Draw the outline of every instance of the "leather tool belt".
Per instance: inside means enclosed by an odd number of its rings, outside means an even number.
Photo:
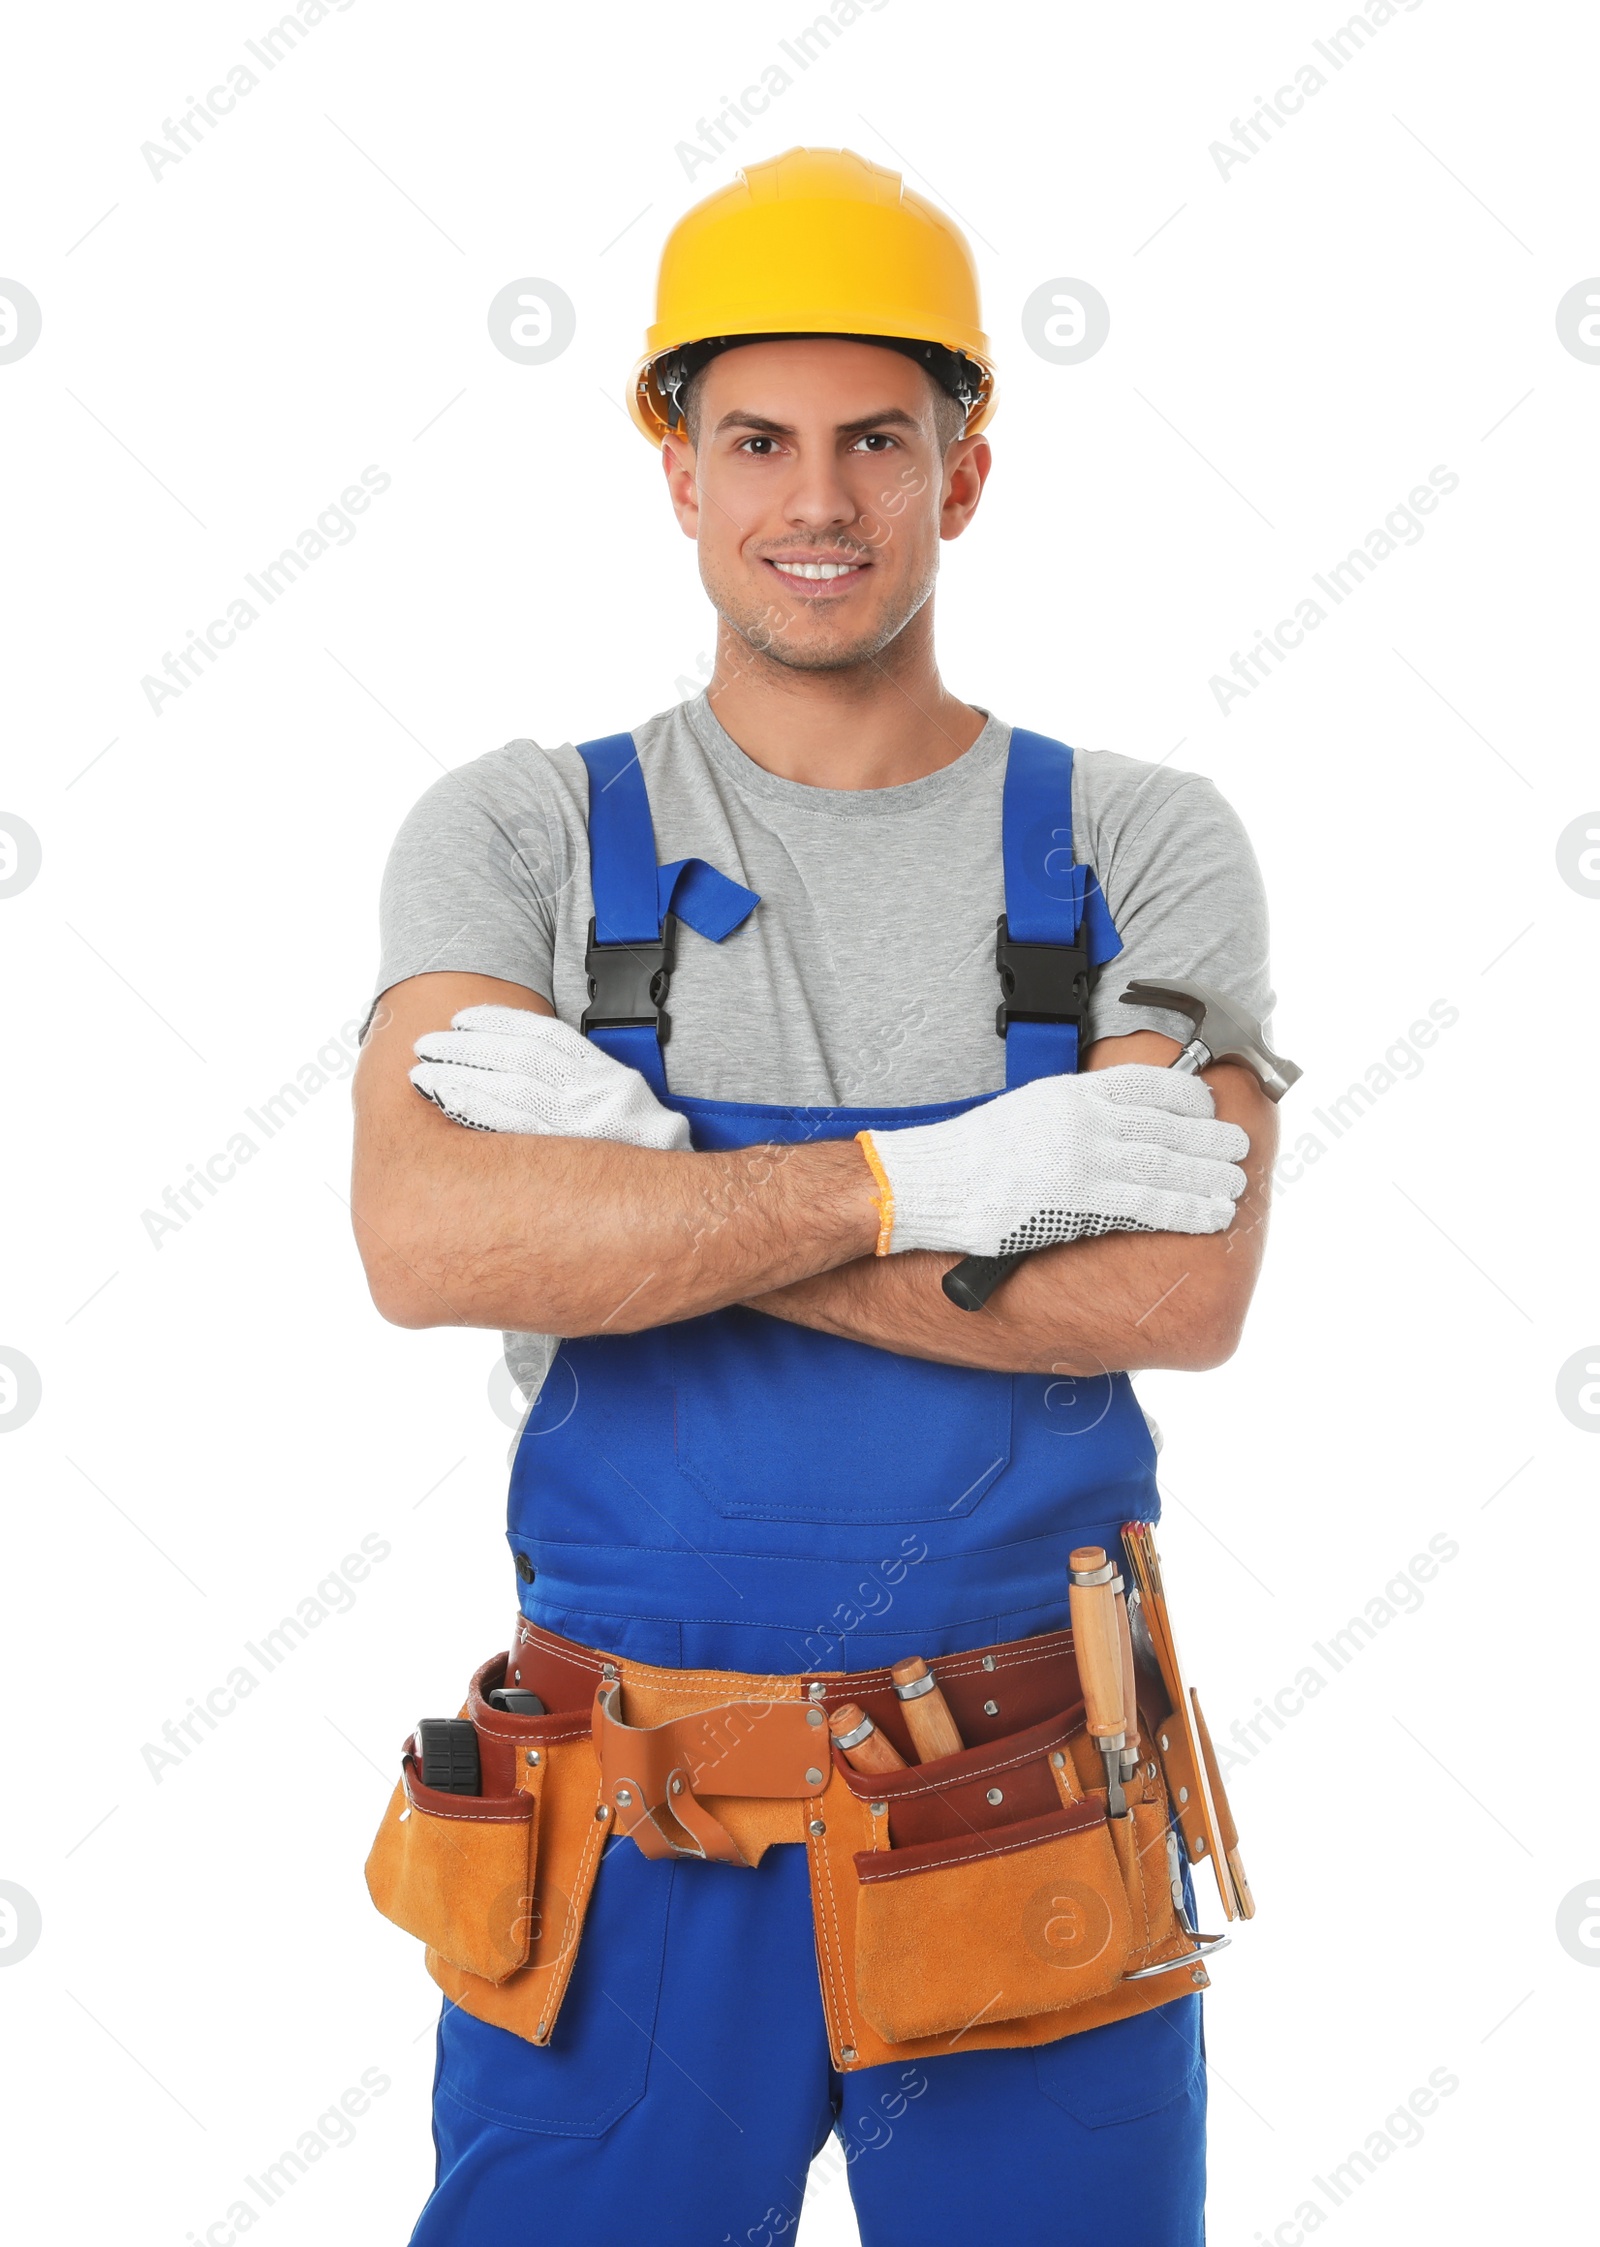
[[[623,1835],[648,1856],[753,1866],[773,1843],[803,1843],[809,1854],[820,1978],[833,2060],[843,2070],[954,2050],[1042,2043],[1162,2004],[1208,1982],[1206,1951],[1225,1938],[1197,1936],[1185,1911],[1175,1824],[1190,1863],[1217,1854],[1209,1806],[1225,1814],[1217,1773],[1202,1771],[1181,1685],[1147,1663],[1137,1678],[1143,1758],[1126,1788],[1127,1815],[1108,1819],[1103,1760],[1087,1731],[1070,1630],[933,1659],[930,1666],[968,1746],[929,1763],[916,1763],[888,1670],[785,1676],[671,1669],[611,1657],[518,1619],[515,1644],[473,1676],[464,1712],[478,1734],[482,1794],[442,1794],[422,1784],[412,1741],[366,1870],[377,1908],[426,1944],[428,1971],[450,1998],[475,2016],[540,2045],[551,2040],[572,1969],[603,1844]],[[909,1759],[899,1772],[859,1774],[831,1743],[826,1716],[854,1701]],[[536,1692],[549,1714],[506,1715],[486,1698],[502,1684]]]

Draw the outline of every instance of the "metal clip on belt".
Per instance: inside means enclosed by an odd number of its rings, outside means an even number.
[[[594,1702],[594,1739],[601,1765],[602,1809],[615,1817],[615,1832],[630,1836],[644,1855],[659,1859],[681,1856],[747,1866],[751,1860],[701,1799],[701,1795],[802,1799],[820,1794],[832,1775],[825,1711],[819,1703],[796,1700],[739,1700],[644,1728],[627,1724],[621,1713],[621,1681],[602,1681]]]
[[[1176,1836],[1169,1825],[1166,1835],[1166,1845],[1170,1891],[1176,1917],[1182,1930],[1197,1947],[1192,1952],[1122,1975],[1123,1982],[1134,1982],[1171,1972],[1176,1968],[1204,1961],[1213,1953],[1229,1947],[1233,1938],[1227,1933],[1207,1934],[1196,1929],[1191,1919],[1183,1889],[1181,1862]]]

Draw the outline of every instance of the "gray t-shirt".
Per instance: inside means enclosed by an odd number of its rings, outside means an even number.
[[[972,747],[945,768],[901,786],[847,791],[812,787],[772,775],[738,748],[701,695],[633,729],[662,862],[698,855],[759,894],[762,904],[719,945],[680,925],[665,1060],[669,1085],[681,1095],[740,1102],[888,1106],[958,1099],[1004,1088],[1004,1044],[996,1033],[995,926],[1003,905],[1000,808],[1011,728],[990,714]],[[400,829],[382,881],[379,994],[407,978],[444,969],[480,973],[534,989],[576,1026],[588,999],[583,957],[592,908],[587,853],[588,776],[575,748],[516,740],[439,779],[420,799]],[[1186,1017],[1117,1003],[1128,978],[1182,975],[1217,985],[1265,1023],[1271,1012],[1266,909],[1258,868],[1240,820],[1208,779],[1108,752],[1078,751],[1073,776],[1074,854],[1096,871],[1124,949],[1100,976],[1085,1041],[1147,1027],[1186,1040]],[[508,1359],[525,1389],[536,1388],[548,1350],[508,1336]]]

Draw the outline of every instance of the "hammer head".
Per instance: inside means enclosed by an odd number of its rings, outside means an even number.
[[[1214,1062],[1235,1062],[1251,1069],[1267,1096],[1276,1103],[1303,1074],[1298,1065],[1273,1053],[1265,1044],[1258,1024],[1223,994],[1198,981],[1170,977],[1159,982],[1134,980],[1121,995],[1121,1003],[1166,1009],[1187,1015],[1194,1024],[1196,1040],[1205,1046]]]

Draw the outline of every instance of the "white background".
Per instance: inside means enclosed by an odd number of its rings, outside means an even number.
[[[159,181],[139,150],[275,21],[267,6],[14,12],[7,40],[0,270],[41,302],[41,341],[0,373],[5,459],[6,758],[0,803],[41,837],[42,872],[0,907],[9,1085],[0,1340],[39,1368],[44,1401],[2,1448],[9,1757],[0,1875],[37,1899],[43,1938],[2,1975],[7,2178],[26,2238],[183,2243],[369,2069],[391,2086],[264,2225],[304,2242],[402,2240],[428,2185],[432,1991],[414,1945],[371,1912],[359,1873],[400,1736],[502,1638],[514,1596],[500,1531],[508,1430],[490,1403],[493,1337],[388,1329],[368,1304],[347,1227],[348,1095],[336,1080],[158,1248],[141,1218],[365,1005],[382,859],[402,814],[439,771],[522,733],[553,742],[628,726],[677,699],[712,645],[712,620],[647,450],[620,411],[666,226],[739,158],[686,170],[676,148],[812,19],[804,5],[351,7],[328,18]],[[1596,1342],[1592,1044],[1600,903],[1559,871],[1557,837],[1598,804],[1593,678],[1596,367],[1561,347],[1554,308],[1600,265],[1592,16],[1426,0],[1390,20],[1254,158],[1222,175],[1209,149],[1346,19],[1338,6],[984,8],[884,0],[770,106],[741,148],[850,144],[957,211],[973,235],[1002,374],[993,482],[939,594],[943,669],[951,688],[1023,724],[1213,775],[1253,833],[1274,905],[1277,1042],[1307,1068],[1283,1120],[1326,1146],[1283,1190],[1248,1340],[1223,1372],[1140,1382],[1165,1431],[1166,1555],[1187,1648],[1220,1736],[1316,1662],[1329,1682],[1232,1777],[1261,1914],[1215,1971],[1211,2239],[1292,2243],[1296,2204],[1439,2068],[1460,2088],[1323,2223],[1354,2242],[1562,2233],[1600,1979],[1557,1941],[1557,1906],[1598,1874],[1584,1651],[1598,1438],[1557,1408],[1558,1369]],[[373,462],[393,479],[357,527],[159,716],[139,685]],[[1208,683],[1441,463],[1460,486],[1267,682],[1223,713]],[[356,1594],[158,1783],[141,1752],[368,1535],[391,1548]],[[1111,305],[1110,341],[1085,365],[1052,365],[1023,341],[1023,301],[1058,277],[1089,280]],[[519,276],[555,280],[578,308],[572,348],[530,369],[491,347],[488,301]],[[1460,1020],[1339,1139],[1313,1120],[1439,1000]],[[1438,1535],[1460,1550],[1338,1675],[1314,1653]],[[836,2162],[804,2222],[811,2247],[855,2238]]]

